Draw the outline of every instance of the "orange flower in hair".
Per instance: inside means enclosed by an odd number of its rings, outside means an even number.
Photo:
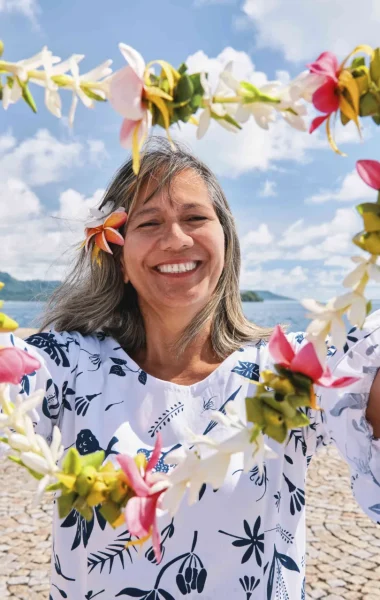
[[[92,252],[92,257],[100,266],[101,262],[99,255],[100,249],[108,253],[113,254],[111,249],[108,243],[116,244],[122,246],[124,245],[124,237],[117,231],[127,220],[128,216],[124,208],[119,208],[107,215],[113,204],[112,202],[107,202],[102,209],[90,209],[90,216],[85,225],[86,238],[81,247],[85,247],[87,253],[92,238],[94,241]]]

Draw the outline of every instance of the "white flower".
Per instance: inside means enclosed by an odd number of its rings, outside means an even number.
[[[18,80],[22,82],[26,81],[28,77],[28,71],[38,69],[42,64],[42,52],[41,52],[30,58],[21,60],[15,63],[11,63],[8,67],[9,70],[14,76],[12,83],[6,82],[3,88],[3,94],[2,103],[5,110],[12,104],[16,103],[22,96],[22,89]]]
[[[210,484],[215,490],[222,486],[226,478],[232,455],[238,453],[243,453],[244,472],[249,472],[257,463],[262,473],[264,458],[276,457],[275,453],[264,444],[264,437],[261,433],[254,442],[250,442],[253,425],[246,426],[236,413],[233,405],[229,404],[226,407],[226,416],[219,411],[213,412],[212,417],[223,425],[230,431],[230,435],[221,441],[215,441],[207,436],[197,435],[190,433],[190,442],[197,450],[186,450],[182,448],[169,454],[164,461],[168,464],[177,464],[168,477],[170,486],[163,496],[161,508],[168,510],[171,515],[175,514],[187,489],[189,490],[189,505],[196,503],[202,484]],[[206,447],[206,455],[201,451],[199,447]]]
[[[306,336],[308,340],[313,342],[320,360],[324,361],[326,354],[326,337],[330,332],[331,338],[331,343],[338,349],[342,349],[346,340],[346,331],[341,312],[335,304],[336,298],[332,298],[325,306],[313,299],[306,299],[301,301],[301,304],[309,311],[308,318],[313,318],[306,331]]]
[[[42,436],[36,434],[35,438],[39,448],[39,453],[29,451],[20,453],[20,457],[25,465],[34,471],[44,476],[39,482],[34,502],[34,505],[38,504],[47,486],[57,481],[55,474],[60,470],[56,463],[59,461],[63,454],[64,448],[61,444],[62,436],[58,427],[54,425],[52,440],[50,447]]]
[[[41,52],[41,58],[43,70],[39,72],[43,74],[43,78],[37,78],[31,77],[30,79],[36,84],[45,87],[45,104],[49,111],[55,116],[59,118],[61,117],[61,101],[58,90],[58,85],[51,79],[53,75],[58,74],[58,70],[54,65],[61,60],[59,57],[54,57],[51,51],[45,46]],[[69,66],[65,69],[68,70]]]
[[[213,94],[209,83],[204,72],[201,73],[201,84],[204,90],[203,100],[205,107],[200,116],[197,132],[197,138],[200,139],[204,136],[210,125],[212,117],[223,127],[229,131],[236,132],[238,128],[223,118],[230,115],[236,111],[237,105],[233,104],[225,105],[222,103],[212,103],[213,96],[223,97],[227,97],[231,95],[231,89],[224,83],[223,76],[224,73],[229,73],[232,68],[232,62],[229,62],[225,67],[221,75],[217,86]]]
[[[37,441],[36,433],[35,435],[32,419],[28,415],[24,415],[24,434],[19,433],[8,430],[7,432],[7,439],[8,443],[11,448],[20,452],[25,452],[30,451],[39,453],[39,447]]]
[[[260,101],[252,102],[248,104],[240,104],[237,109],[235,115],[236,120],[242,123],[246,122],[252,114],[258,126],[266,130],[269,130],[269,124],[275,121],[278,112],[293,128],[303,131],[307,131],[307,127],[305,122],[302,118],[307,112],[305,107],[299,102],[299,98],[294,99],[290,93],[290,86],[284,86],[278,81],[269,82],[256,90],[258,93],[264,96],[268,96],[278,99],[280,102]],[[244,92],[239,81],[229,72],[220,74],[223,80],[237,95],[244,96]]]
[[[364,276],[368,276],[368,278],[380,282],[380,266],[373,263],[373,257],[367,259],[361,256],[353,256],[351,260],[359,265],[351,272],[347,275],[343,282],[344,287],[354,288],[357,285],[359,285]]]
[[[312,97],[315,91],[325,82],[326,78],[325,76],[319,75],[305,70],[292,81],[289,85],[289,94],[293,101],[295,102],[302,99],[310,103],[312,102]]]
[[[335,308],[346,311],[348,320],[353,326],[362,327],[367,314],[367,301],[363,294],[357,291],[352,291],[340,296],[335,299]]]
[[[25,417],[28,412],[34,410],[42,401],[44,396],[44,392],[42,389],[36,391],[25,399],[21,395],[17,395],[14,403],[10,402],[9,391],[9,387],[2,384],[0,387],[0,407],[2,411],[0,414],[0,429],[7,428],[13,429],[17,432],[25,435],[26,426],[25,425]]]
[[[73,55],[69,60],[70,69],[72,76],[72,80],[71,84],[64,87],[71,87],[73,90],[73,95],[71,107],[69,113],[69,123],[71,127],[73,125],[76,108],[79,98],[87,108],[91,108],[94,106],[94,102],[81,88],[81,84],[85,81],[97,82],[97,81],[106,77],[111,74],[112,71],[109,67],[112,62],[111,60],[107,60],[90,71],[82,75],[79,75],[78,59],[79,55]],[[108,82],[104,82],[102,89],[96,88],[96,93],[105,100],[108,94]]]
[[[89,208],[88,212],[89,216],[85,222],[85,228],[94,228],[99,226],[103,224],[106,218],[113,212],[125,212],[125,209],[121,207],[114,211],[113,210],[114,205],[112,201],[107,201],[101,209],[95,208]]]

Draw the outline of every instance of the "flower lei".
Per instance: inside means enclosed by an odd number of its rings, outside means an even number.
[[[357,163],[357,172],[366,184],[378,191],[377,202],[360,204],[356,207],[363,220],[363,229],[352,241],[369,256],[354,256],[355,269],[342,282],[350,291],[323,304],[311,299],[301,301],[313,319],[307,330],[307,342],[296,355],[280,328],[276,327],[269,342],[269,351],[275,363],[273,371],[263,371],[254,396],[246,399],[246,414],[243,420],[229,403],[223,413],[217,412],[212,416],[229,430],[229,436],[220,442],[189,432],[189,447],[174,451],[164,460],[177,466],[166,475],[153,471],[160,457],[162,441],[159,433],[149,462],[140,454],[135,457],[118,455],[119,469],[105,459],[103,450],[83,457],[71,447],[59,466],[63,453],[60,430],[54,426],[51,446],[34,431],[30,414],[42,401],[44,393],[40,389],[25,399],[19,395],[11,401],[9,384],[20,384],[22,378],[39,368],[39,362],[27,353],[14,347],[0,347],[0,440],[12,453],[9,458],[23,467],[38,481],[36,500],[47,490],[61,492],[57,500],[59,515],[63,519],[73,507],[86,519],[92,518],[92,507],[101,504],[101,514],[114,528],[125,522],[132,536],[139,538],[127,544],[141,544],[151,535],[156,559],[160,560],[160,541],[156,521],[157,509],[167,510],[174,516],[186,492],[190,504],[196,502],[203,484],[210,483],[215,489],[223,484],[232,455],[243,452],[245,473],[256,464],[262,471],[264,460],[274,454],[264,443],[264,434],[283,444],[291,428],[309,425],[306,408],[318,409],[314,387],[345,387],[357,379],[346,377],[334,379],[326,365],[326,335],[337,349],[341,349],[345,341],[344,313],[352,325],[361,327],[372,306],[363,295],[370,279],[380,281],[380,268],[377,262],[380,251],[380,161],[362,160]],[[339,116],[343,126],[353,120],[360,134],[360,118],[369,117],[380,125],[380,50],[364,45],[356,47],[340,65],[333,53],[325,52],[286,87],[274,81],[259,88],[246,81],[238,81],[233,76],[231,63],[224,68],[214,93],[210,88],[206,73],[189,73],[185,62],[176,69],[164,60],[156,60],[147,64],[138,52],[124,43],[118,46],[129,65],[112,75],[109,60],[83,75],[79,75],[79,63],[85,57],[75,54],[63,62],[45,47],[35,56],[14,63],[0,60],[0,92],[4,109],[22,98],[35,113],[37,109],[29,84],[44,86],[46,107],[53,115],[61,117],[60,89],[71,90],[73,98],[68,120],[72,123],[79,98],[86,107],[108,100],[113,108],[124,117],[119,138],[123,146],[132,150],[134,173],[139,172],[141,147],[151,127],[157,125],[165,129],[169,139],[171,126],[182,122],[197,125],[197,138],[205,136],[211,120],[233,132],[239,131],[251,116],[264,130],[280,115],[291,127],[307,132],[305,120],[307,103],[321,113],[311,122],[310,133],[325,123],[327,137],[333,150],[340,155],[331,128],[331,120]],[[86,225],[86,239],[81,245],[88,251],[92,242],[92,259],[101,264],[100,250],[113,254],[109,244],[123,245],[124,239],[117,230],[128,220],[125,211],[107,204],[101,209],[92,209]],[[19,325],[4,313],[0,313],[0,332],[14,331]],[[368,65],[365,57],[353,57],[360,52],[369,57]],[[4,46],[0,41],[0,58]]]

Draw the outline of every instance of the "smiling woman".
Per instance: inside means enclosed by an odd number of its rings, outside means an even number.
[[[23,341],[13,337],[0,340],[1,345],[17,345],[39,359],[41,368],[22,377],[22,392],[35,407],[37,390],[46,390],[36,427],[41,454],[23,451],[22,460],[42,476],[39,491],[57,474],[56,457],[65,452],[59,480],[73,486],[59,496],[54,508],[53,563],[50,598],[66,597],[75,600],[95,595],[106,600],[123,596],[145,600],[177,600],[184,595],[194,599],[248,599],[254,593],[255,600],[296,599],[305,598],[305,479],[308,466],[315,451],[333,440],[351,467],[353,492],[366,513],[376,521],[380,504],[380,444],[365,416],[369,393],[380,359],[379,314],[375,313],[362,330],[350,331],[343,353],[329,347],[329,367],[322,366],[311,343],[306,343],[302,333],[285,336],[278,326],[267,346],[270,330],[252,324],[243,316],[239,288],[240,250],[233,217],[218,181],[209,169],[181,146],[156,137],[145,149],[137,177],[129,160],[115,176],[90,223],[85,244],[71,273],[51,298],[40,332]],[[14,424],[24,405],[18,396],[14,417],[7,400],[0,423]],[[30,420],[29,437],[16,432],[15,446],[24,450],[32,438]],[[136,560],[136,546],[151,538],[143,559]],[[324,416],[317,406],[312,384],[317,385]],[[350,393],[338,394],[336,387],[351,384]],[[100,262],[98,252],[86,252],[89,247],[102,249]],[[193,508],[181,502],[186,493]],[[115,487],[105,485],[111,473]],[[123,467],[116,479],[114,465]],[[277,363],[274,374],[271,355]]]

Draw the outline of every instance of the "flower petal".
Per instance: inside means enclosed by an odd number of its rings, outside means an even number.
[[[330,114],[338,110],[339,106],[339,97],[336,93],[337,83],[329,79],[316,90],[313,95],[312,100],[314,107],[321,112]]]
[[[146,468],[146,472],[150,472],[156,465],[160,457],[162,448],[162,437],[160,432],[158,432],[157,435],[155,445],[152,453],[149,460]]]
[[[109,101],[114,110],[120,114],[125,118],[136,121],[142,119],[145,109],[142,104],[143,82],[136,74],[131,67],[127,66],[113,74],[110,81]]]
[[[268,348],[270,354],[275,362],[283,365],[288,366],[294,358],[295,353],[291,345],[284,334],[280,326],[277,325],[274,330],[269,341]]]
[[[309,129],[309,133],[311,134],[328,119],[329,115],[323,115],[325,116],[320,116],[315,118],[312,122]]]
[[[198,139],[201,139],[206,133],[209,127],[211,120],[211,112],[210,110],[207,106],[202,112],[199,118],[199,122],[196,135]]]
[[[298,372],[303,374],[308,377],[313,381],[318,380],[321,376],[323,372],[323,368],[319,360],[315,348],[311,342],[301,348],[292,361],[290,365],[290,369],[294,372]]]
[[[343,286],[345,287],[352,288],[358,283],[359,283],[365,273],[366,273],[367,267],[366,263],[361,263],[351,272],[346,276],[343,282]]]
[[[377,190],[380,190],[380,162],[373,160],[359,160],[356,164],[356,168],[359,175],[364,182],[369,186]]]
[[[119,43],[119,49],[124,58],[130,66],[139,77],[141,79],[143,79],[145,68],[145,62],[141,54],[136,50],[130,46],[123,43]]]
[[[323,52],[316,61],[312,63],[307,65],[311,72],[316,74],[326,76],[336,81],[339,79],[337,73],[339,69],[339,65],[337,57],[333,53],[329,52]]]
[[[117,459],[122,469],[127,477],[129,484],[138,496],[147,496],[149,493],[149,486],[145,482],[141,475],[135,462],[133,458],[127,455],[118,455]]]
[[[95,235],[95,243],[98,248],[108,253],[112,254],[112,251],[109,246],[106,239],[104,231],[102,231],[102,232]]]
[[[125,241],[122,235],[118,232],[112,228],[104,228],[104,234],[106,241],[118,245],[123,246]]]
[[[128,217],[127,213],[126,213],[125,209],[120,208],[113,212],[105,219],[104,223],[104,227],[109,227],[117,229],[119,228],[127,221]]]

